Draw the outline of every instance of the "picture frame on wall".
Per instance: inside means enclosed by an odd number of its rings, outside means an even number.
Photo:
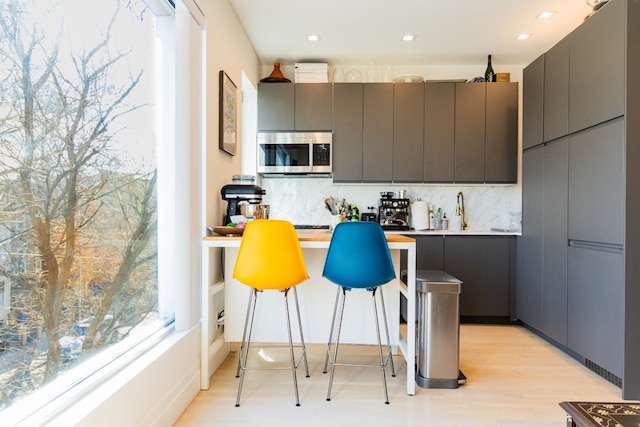
[[[219,75],[219,86],[220,90],[219,99],[219,148],[224,151],[233,156],[237,153],[237,87],[224,70],[220,70]]]

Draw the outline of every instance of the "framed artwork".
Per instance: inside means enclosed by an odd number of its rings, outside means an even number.
[[[232,156],[236,154],[237,150],[237,87],[225,72],[222,69],[219,73],[219,85],[220,89],[219,102],[219,148]]]

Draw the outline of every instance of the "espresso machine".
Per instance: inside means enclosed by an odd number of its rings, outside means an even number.
[[[221,192],[222,199],[227,202],[227,208],[222,225],[225,225],[231,222],[231,216],[242,214],[241,208],[242,204],[260,205],[262,201],[262,197],[265,193],[265,190],[256,185],[240,184],[229,184],[222,187]]]
[[[410,230],[409,219],[410,200],[406,198],[394,198],[394,193],[381,193],[382,197],[379,202],[379,210],[378,219],[379,223],[384,230]]]

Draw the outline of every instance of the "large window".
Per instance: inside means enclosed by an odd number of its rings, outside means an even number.
[[[158,301],[166,297],[158,283],[157,183],[156,148],[162,145],[165,96],[163,44],[168,28],[165,22],[160,23],[155,13],[141,0],[0,0],[0,412],[58,378],[62,373],[79,369],[96,354],[137,342],[173,321],[172,309],[158,308]]]

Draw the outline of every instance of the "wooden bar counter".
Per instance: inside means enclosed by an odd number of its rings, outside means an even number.
[[[216,236],[203,237],[201,300],[202,304],[201,389],[208,389],[212,366],[211,356],[221,344],[241,341],[248,300],[249,288],[231,277],[241,239],[239,236]],[[327,343],[328,336],[337,287],[322,277],[322,270],[332,233],[327,230],[300,230],[298,233],[310,278],[297,287],[300,303],[303,328],[306,343]],[[407,394],[415,395],[415,334],[409,332],[405,338],[400,335],[399,320],[400,293],[407,297],[407,331],[414,331],[416,314],[415,270],[416,246],[415,239],[396,233],[385,233],[394,263],[397,278],[382,287],[386,301],[392,345],[399,345],[407,365]],[[341,342],[357,344],[372,344],[376,343],[370,298],[365,292],[353,292],[349,308],[345,313]],[[260,295],[260,303],[257,308],[252,342],[287,342],[283,316],[275,316],[268,309],[270,305],[281,305],[282,301],[276,293],[266,292]],[[209,280],[209,250],[213,248],[223,248],[224,282],[211,284]],[[211,296],[224,290],[224,335],[216,337],[213,329],[216,320],[210,317],[216,314],[211,308]],[[400,282],[400,251],[407,251],[407,283]],[[259,312],[261,308],[265,309],[264,314]]]

